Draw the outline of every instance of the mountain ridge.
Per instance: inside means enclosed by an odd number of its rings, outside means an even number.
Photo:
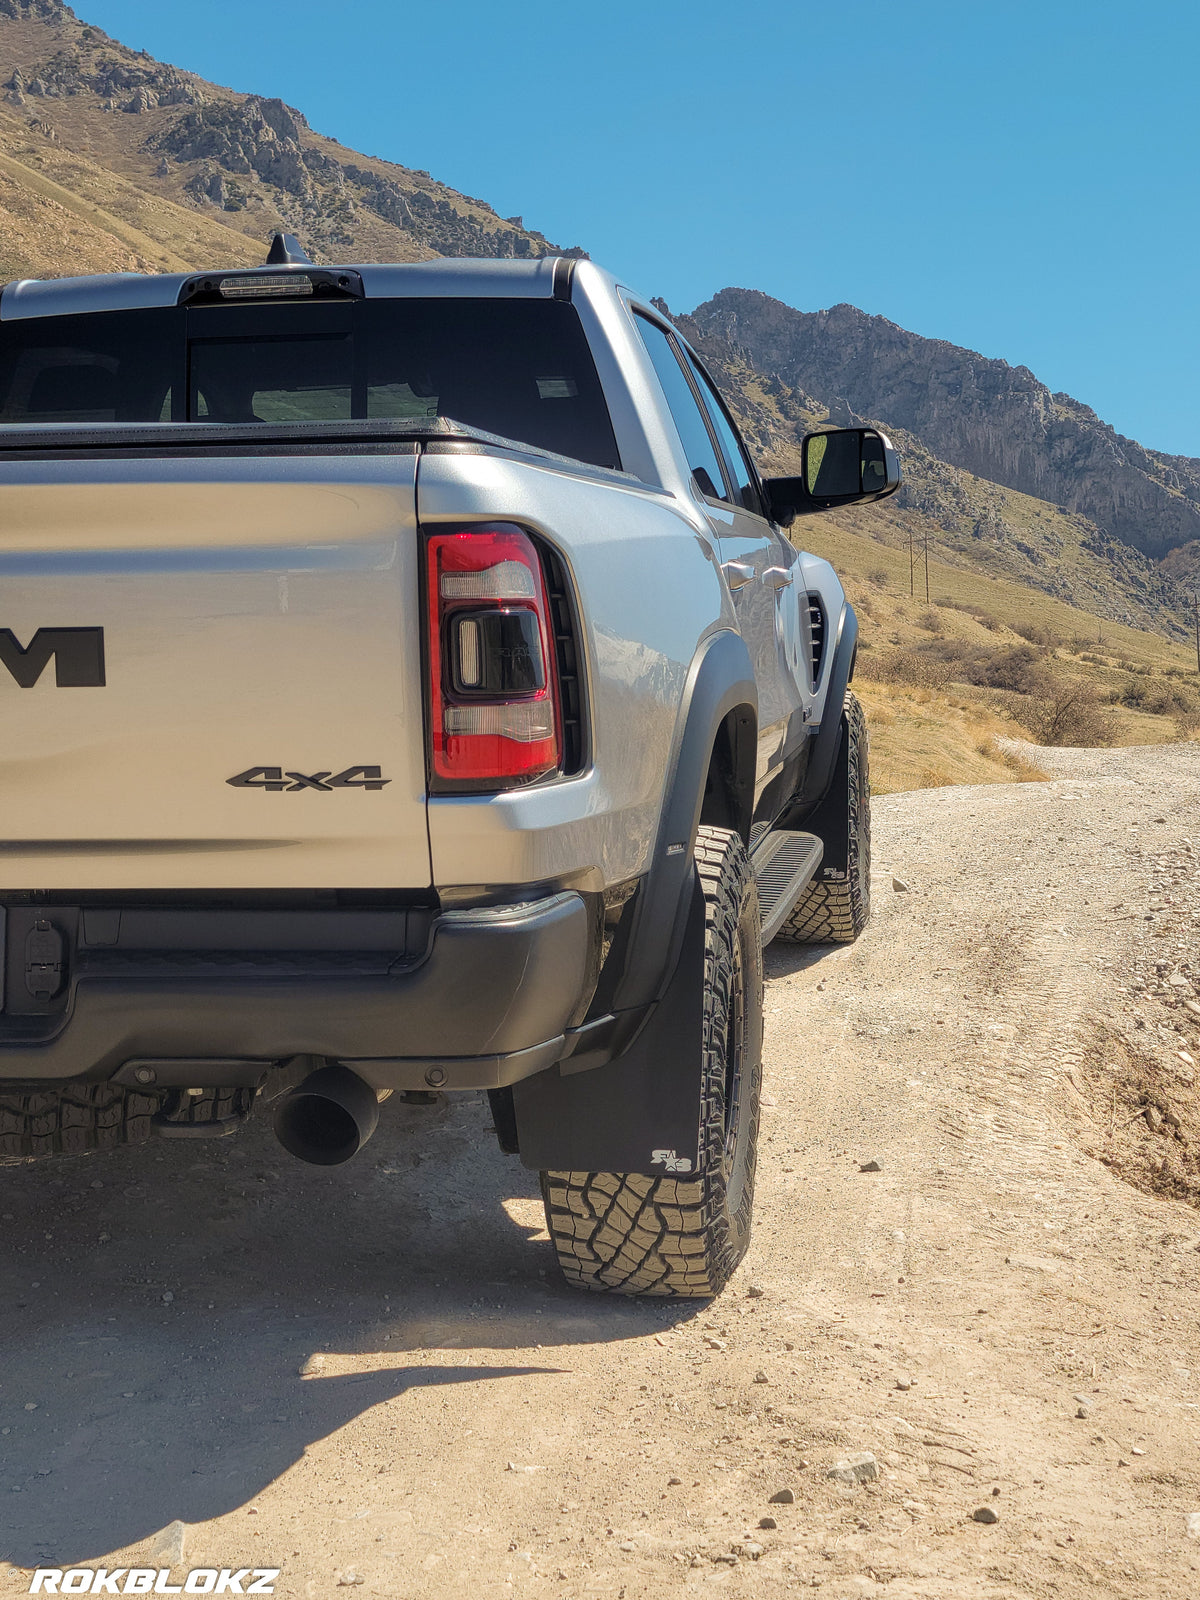
[[[274,227],[303,234],[313,255],[335,256],[352,244],[375,258],[404,261],[470,253],[506,257],[585,254],[580,247],[560,248],[517,218],[501,219],[487,202],[454,191],[423,172],[354,151],[311,128],[302,112],[276,98],[233,90],[124,46],[56,0],[0,0],[5,102],[41,132],[177,204],[218,213],[228,229],[260,239]]]
[[[942,460],[984,478],[1087,516],[1120,541],[1155,559],[1200,540],[1200,460],[1157,452],[1117,433],[1088,406],[1065,393],[1053,393],[1028,369],[940,340],[929,339],[844,303],[817,312],[802,312],[757,290],[725,288],[690,314],[692,322],[743,350],[756,368],[798,383],[831,408],[845,407],[852,415],[882,419],[918,437]]]

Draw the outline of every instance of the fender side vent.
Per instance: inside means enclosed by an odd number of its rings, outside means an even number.
[[[814,687],[818,684],[824,661],[826,641],[826,621],[825,612],[819,596],[809,592],[808,601],[812,650],[812,679]]]
[[[576,774],[584,768],[586,741],[580,655],[574,606],[564,566],[558,554],[545,545],[540,545],[554,635],[554,641],[561,694],[563,725],[562,772],[566,775]]]

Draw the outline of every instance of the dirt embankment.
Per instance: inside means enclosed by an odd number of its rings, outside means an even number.
[[[532,1176],[497,1154],[478,1104],[392,1111],[359,1162],[331,1173],[289,1164],[262,1127],[214,1148],[162,1148],[0,1173],[0,1555],[12,1561],[0,1593],[25,1593],[32,1565],[149,1565],[282,1567],[278,1594],[321,1597],[342,1588],[425,1600],[724,1592],[763,1597],[815,1589],[837,1600],[1173,1597],[1200,1595],[1200,1537],[1188,1537],[1188,1514],[1200,1511],[1197,1126],[1200,750],[1185,747],[1045,754],[1052,782],[906,793],[875,802],[876,914],[853,948],[769,953],[766,1099],[757,1230],[746,1268],[712,1306],[592,1301],[558,1287]]]

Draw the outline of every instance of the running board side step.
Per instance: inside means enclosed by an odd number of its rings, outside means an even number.
[[[795,831],[778,830],[767,833],[752,852],[751,863],[757,880],[761,915],[762,942],[764,946],[773,938],[792,910],[800,895],[817,873],[823,856],[823,842],[813,834]]]

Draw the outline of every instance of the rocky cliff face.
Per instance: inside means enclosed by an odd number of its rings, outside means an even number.
[[[1053,394],[1029,371],[943,342],[918,337],[890,322],[845,304],[814,313],[799,312],[758,291],[725,289],[691,315],[697,327],[741,350],[755,369],[801,386],[828,406],[834,418],[868,417],[914,434],[937,457],[967,471],[1087,517],[1110,536],[1156,559],[1200,537],[1200,461],[1159,454],[1119,435],[1086,406],[1063,394]]]
[[[1200,571],[1200,546],[1182,547],[1162,564],[1115,538],[1087,516],[1007,488],[938,457],[919,436],[884,418],[903,459],[904,481],[897,496],[871,513],[870,525],[876,539],[904,546],[911,538],[921,547],[927,535],[939,561],[1015,580],[1111,620],[1163,629],[1175,638],[1185,635],[1186,579],[1192,560]],[[705,362],[734,409],[741,430],[766,474],[790,475],[800,472],[800,442],[805,431],[829,425],[851,425],[861,419],[843,399],[828,403],[753,364],[749,352],[710,320],[695,314],[672,318]],[[660,300],[657,307],[670,317],[669,308]]]
[[[411,261],[435,255],[529,257],[551,254],[584,255],[578,247],[563,251],[518,218],[501,219],[487,203],[458,194],[424,173],[358,155],[311,129],[302,113],[276,99],[239,94],[123,46],[77,18],[60,0],[0,0],[0,56],[8,75],[0,85],[3,108],[24,117],[33,130],[99,157],[178,203],[225,214],[230,226],[262,238],[280,224],[300,234],[317,254]]]

